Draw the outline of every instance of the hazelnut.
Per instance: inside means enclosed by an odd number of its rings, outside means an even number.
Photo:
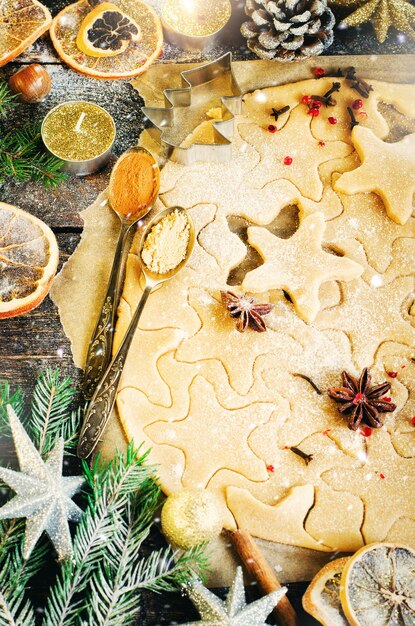
[[[42,65],[36,63],[24,67],[17,71],[9,80],[9,87],[13,93],[18,94],[20,101],[27,103],[41,102],[47,97],[51,90],[51,79],[49,73]]]

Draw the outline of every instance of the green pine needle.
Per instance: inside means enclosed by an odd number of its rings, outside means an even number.
[[[11,91],[6,81],[4,80],[0,80],[0,118],[4,118],[7,116],[8,110],[12,107],[17,105],[16,96]]]
[[[16,412],[18,416],[21,416],[24,403],[24,396],[20,388],[17,388],[13,393],[7,380],[0,380],[0,437],[10,434],[10,429],[7,414],[6,407],[9,403]]]
[[[61,379],[58,369],[48,369],[39,375],[33,394],[32,403],[32,410],[30,420],[25,421],[25,427],[34,444],[43,455],[47,454],[54,446],[58,437],[63,437],[67,451],[75,448],[82,417],[82,410],[72,411],[71,406],[76,395],[71,379],[67,378]]]
[[[23,129],[12,130],[0,138],[0,184],[11,178],[19,182],[25,182],[29,180],[42,183],[47,187],[55,187],[67,179],[67,175],[61,171],[62,161],[45,153],[41,138],[40,125],[26,125]]]

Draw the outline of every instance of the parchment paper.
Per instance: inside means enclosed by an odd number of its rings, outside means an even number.
[[[104,191],[91,206],[81,213],[84,223],[84,230],[80,243],[55,280],[50,296],[57,306],[65,332],[70,340],[75,364],[83,368],[88,343],[104,297],[114,254],[119,225],[118,218],[108,206]],[[320,57],[301,64],[282,64],[270,61],[256,61],[234,62],[233,67],[234,74],[243,92],[273,85],[281,84],[313,77],[313,69],[317,64],[328,72],[354,65],[359,75],[369,79],[385,80],[390,82],[413,83],[415,79],[415,55],[372,56]],[[325,562],[340,555],[320,552],[258,540],[259,545],[275,568],[280,581],[285,582],[310,580]],[[164,106],[163,89],[181,86],[180,72],[195,66],[194,64],[154,64],[144,75],[132,83],[142,96],[147,106]],[[225,536],[211,545],[213,570],[208,583],[212,586],[228,586],[233,579],[237,560]],[[101,451],[105,457],[111,458],[116,448],[123,449],[127,444],[115,413],[106,429]],[[139,143],[154,153],[159,153],[158,145],[154,143],[151,132],[143,131]]]

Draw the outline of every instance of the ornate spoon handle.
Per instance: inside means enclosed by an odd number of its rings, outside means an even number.
[[[123,252],[125,248],[125,244],[131,224],[127,223],[122,223],[106,294],[103,305],[98,318],[96,326],[90,341],[86,362],[83,383],[83,391],[87,400],[91,398],[102,376],[106,370],[111,360],[116,311],[119,303],[121,282],[123,263]]]
[[[87,410],[78,445],[78,457],[85,459],[91,454],[96,446],[107,423],[115,402],[117,390],[123,369],[134,334],[146,302],[154,285],[146,286],[146,287],[122,342],[115,356],[98,385]]]

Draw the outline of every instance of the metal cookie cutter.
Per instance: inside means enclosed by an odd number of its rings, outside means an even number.
[[[234,116],[241,112],[242,93],[233,74],[231,53],[227,53],[213,62],[181,72],[182,88],[164,90],[165,107],[144,107],[143,112],[157,129],[157,139],[161,144],[164,157],[186,165],[199,161],[209,161],[224,162],[232,159],[232,139],[234,132]],[[209,136],[209,142],[187,145],[186,141],[194,130],[209,119],[207,112],[213,110],[220,111],[222,118],[209,124],[206,132]]]

